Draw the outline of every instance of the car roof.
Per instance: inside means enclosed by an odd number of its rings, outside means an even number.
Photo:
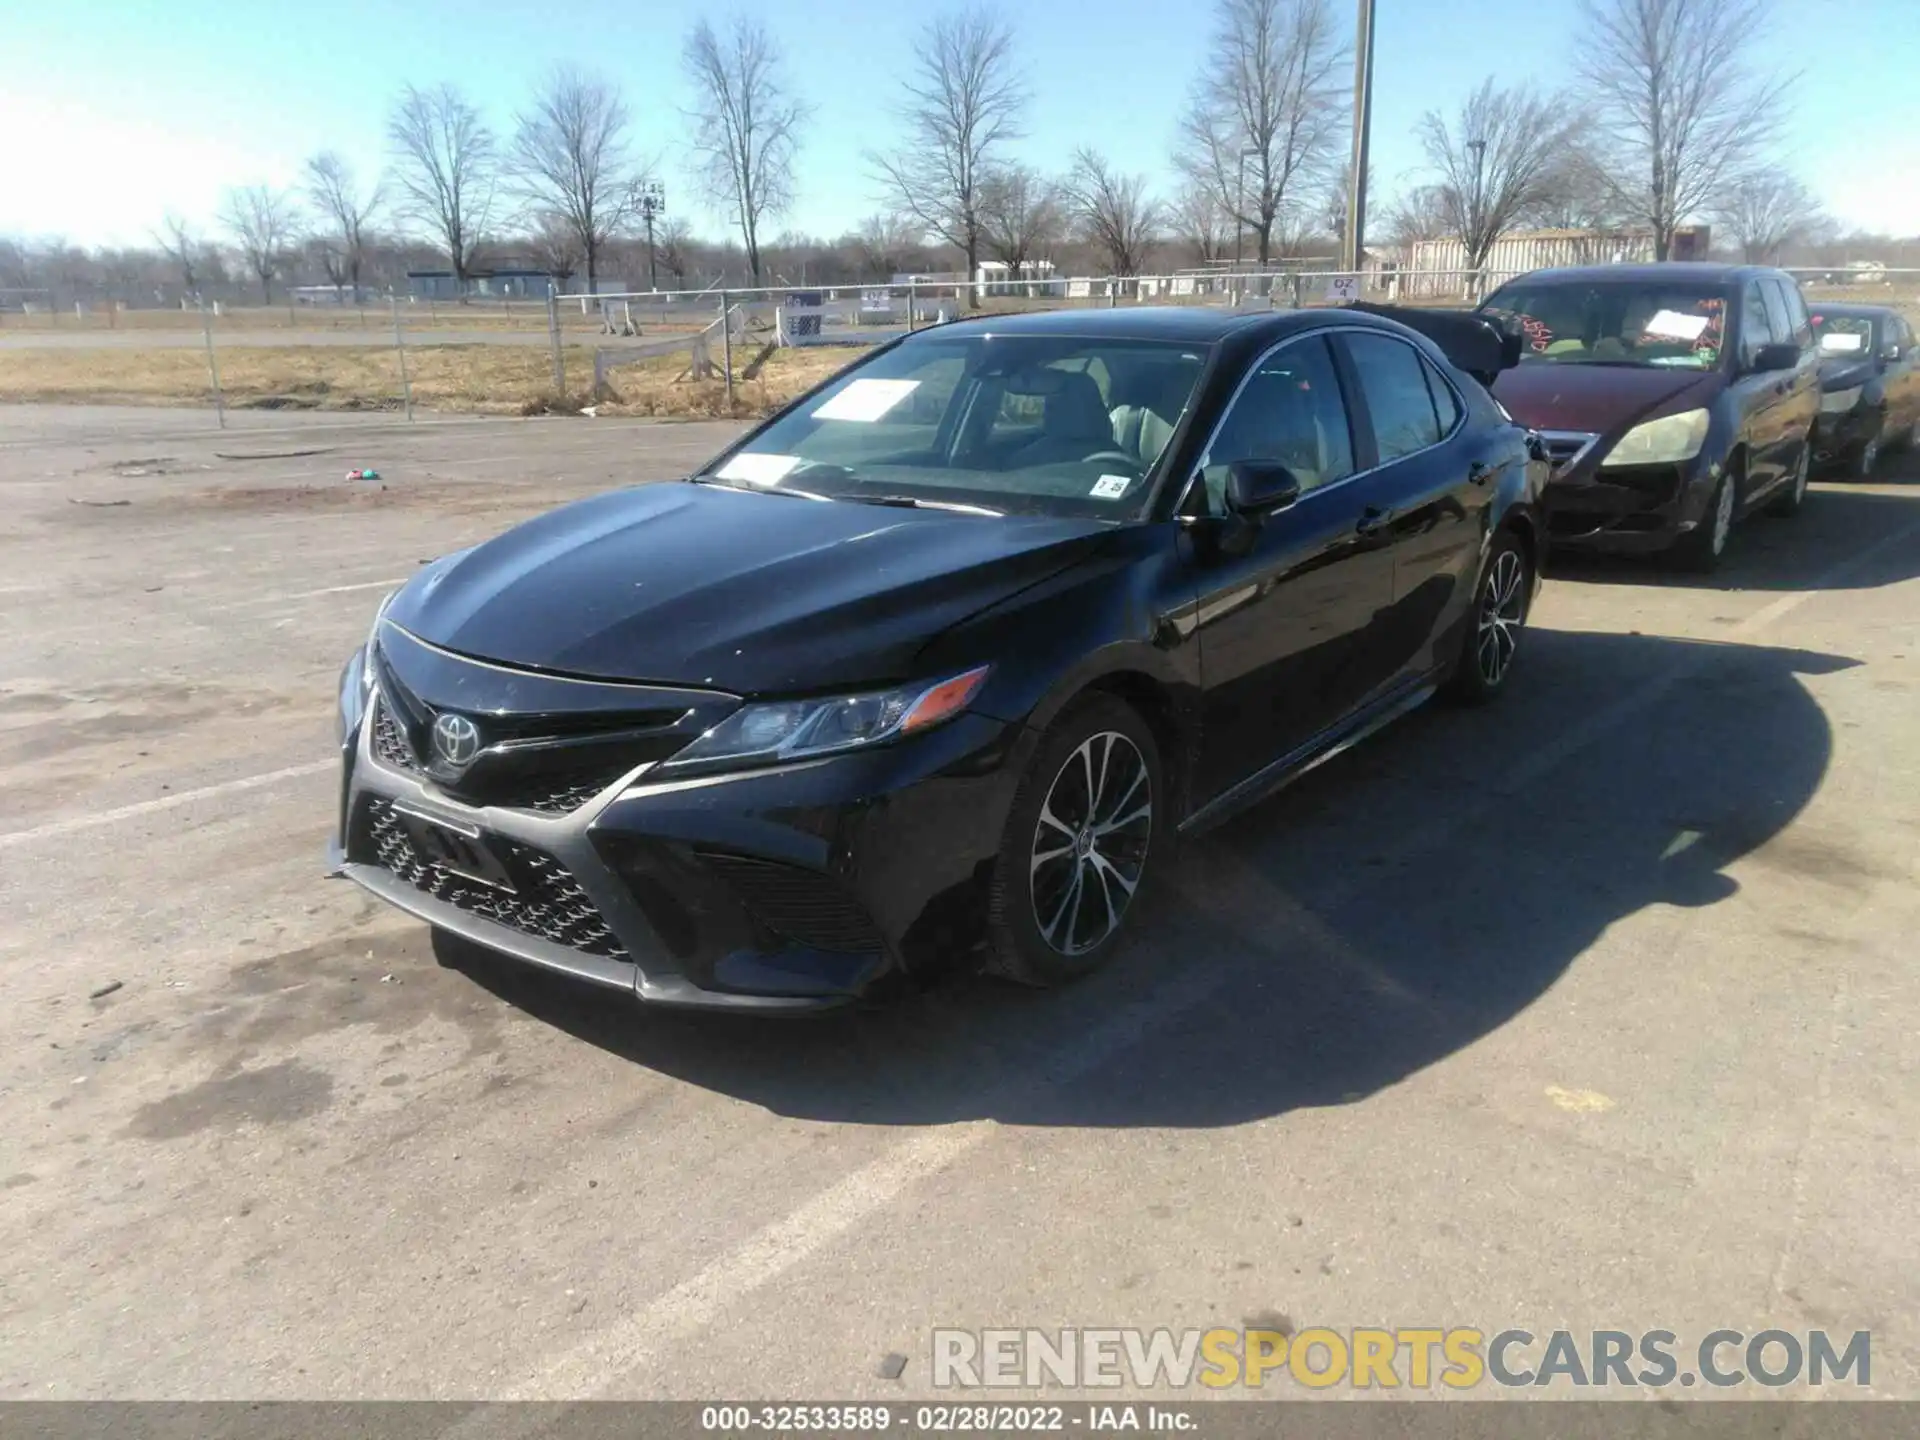
[[[1870,319],[1888,319],[1900,313],[1893,307],[1854,303],[1827,303],[1808,300],[1809,309],[1821,316],[1830,315],[1853,318]]]
[[[1090,308],[1001,314],[957,320],[919,332],[923,336],[948,335],[1029,335],[1122,340],[1159,340],[1212,343],[1231,335],[1256,334],[1277,339],[1292,331],[1326,323],[1331,317],[1348,324],[1398,330],[1397,326],[1362,311],[1339,306],[1240,312],[1220,307],[1131,305],[1112,308]]]
[[[1520,280],[1583,283],[1614,281],[1636,282],[1687,281],[1702,284],[1727,285],[1758,277],[1793,279],[1775,267],[1712,262],[1674,262],[1670,261],[1545,268],[1528,272],[1505,283],[1515,283]]]

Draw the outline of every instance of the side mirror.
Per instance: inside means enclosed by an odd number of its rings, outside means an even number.
[[[1277,462],[1261,460],[1245,460],[1232,463],[1229,468],[1225,492],[1226,505],[1232,515],[1246,519],[1257,519],[1291,506],[1300,498],[1302,487],[1297,477],[1285,466]]]
[[[1897,362],[1903,358],[1903,348],[1898,344],[1890,344],[1882,348],[1880,355],[1881,360],[1892,362]]]
[[[1791,343],[1773,343],[1761,347],[1756,354],[1751,369],[1758,373],[1789,371],[1798,367],[1801,355],[1800,347]]]

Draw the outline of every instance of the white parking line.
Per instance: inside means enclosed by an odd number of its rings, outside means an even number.
[[[321,773],[339,765],[338,759],[329,758],[168,795],[107,810],[74,816],[18,831],[0,833],[0,849],[69,834],[175,808],[209,798],[260,788]]]

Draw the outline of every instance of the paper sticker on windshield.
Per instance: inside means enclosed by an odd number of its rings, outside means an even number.
[[[834,420],[868,423],[877,422],[908,397],[922,382],[912,380],[856,378],[814,411],[810,417],[819,420]]]
[[[801,463],[799,457],[768,453],[743,452],[731,458],[717,473],[719,478],[759,484],[776,484]]]
[[[1706,330],[1710,322],[1710,317],[1686,314],[1669,310],[1660,310],[1646,322],[1643,333],[1648,337],[1671,339],[1691,342],[1698,339]]]
[[[1850,352],[1864,349],[1866,337],[1858,332],[1847,332],[1829,331],[1821,335],[1820,344],[1822,350],[1834,352]]]
[[[1126,492],[1132,482],[1126,477],[1114,475],[1102,475],[1093,486],[1091,494],[1094,498],[1109,499],[1119,498]]]

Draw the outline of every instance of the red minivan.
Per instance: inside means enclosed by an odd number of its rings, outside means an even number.
[[[1735,522],[1760,509],[1791,516],[1804,504],[1820,405],[1818,358],[1807,306],[1794,279],[1778,269],[1739,265],[1664,263],[1549,269],[1527,273],[1498,288],[1479,308],[1522,332],[1521,362],[1498,377],[1493,394],[1518,422],[1539,432],[1555,468],[1547,492],[1547,513],[1554,547],[1668,555],[1698,570],[1717,566]]]

